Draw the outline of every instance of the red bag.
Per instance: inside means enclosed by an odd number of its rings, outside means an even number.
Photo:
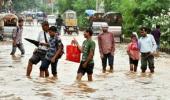
[[[80,61],[81,53],[77,46],[73,45],[67,45],[66,48],[66,60],[67,60],[79,63]]]

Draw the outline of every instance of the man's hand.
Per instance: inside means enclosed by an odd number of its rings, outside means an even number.
[[[135,57],[134,56],[130,56],[130,59],[131,57],[134,61],[135,59]]]
[[[111,55],[114,56],[114,52],[111,52]]]
[[[101,59],[105,58],[104,57],[104,55],[102,54],[100,54]]]
[[[56,60],[56,58],[54,57],[53,58],[52,56],[51,61],[53,64]]]
[[[34,53],[39,49],[37,48],[35,48],[33,52]]]
[[[157,54],[155,50],[154,52],[150,52],[149,56],[150,55],[155,56]]]
[[[78,41],[74,38],[74,40],[72,40],[72,44],[74,44],[78,45]]]
[[[16,41],[13,41],[13,46],[17,46]]]
[[[87,66],[87,62],[84,62],[82,66],[84,68],[88,67]]]

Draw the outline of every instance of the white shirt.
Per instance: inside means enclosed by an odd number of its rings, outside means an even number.
[[[39,41],[41,43],[47,43],[45,42],[44,31],[41,31],[38,36],[37,41]],[[47,50],[48,48],[46,46],[42,46],[40,44],[38,48],[43,50]],[[49,32],[45,32],[47,38],[47,42],[49,42],[50,36],[48,33]]]
[[[154,38],[151,34],[147,34],[147,36],[145,37],[140,37],[139,42],[139,48],[141,53],[146,53],[151,52],[152,54],[155,50],[156,51],[157,46]]]

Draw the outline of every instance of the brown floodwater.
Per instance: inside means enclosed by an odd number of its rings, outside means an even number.
[[[169,100],[170,96],[170,63],[170,56],[164,53],[160,53],[160,57],[155,58],[155,74],[150,74],[148,68],[146,74],[140,74],[140,62],[139,64],[137,73],[129,73],[129,64],[128,57],[126,51],[127,44],[121,44],[117,43],[116,48],[114,64],[114,68],[115,70],[113,74],[108,72],[103,74],[102,69],[100,57],[98,48],[97,37],[92,37],[96,43],[96,47],[94,59],[95,63],[93,78],[93,82],[88,82],[86,74],[83,78],[81,82],[76,82],[76,75],[79,63],[70,62],[65,60],[66,59],[65,55],[59,60],[58,67],[58,80],[53,80],[50,78],[39,78],[39,67],[41,63],[33,66],[33,70],[30,78],[25,77],[28,59],[31,57],[32,53],[35,48],[35,46],[31,44],[24,40],[23,41],[26,52],[25,56],[21,57],[18,49],[15,57],[11,57],[10,54],[12,46],[11,45],[12,42],[8,40],[9,41],[0,42],[0,100]],[[23,38],[27,38],[36,39],[38,33],[41,29],[40,26],[28,26],[24,27]],[[68,36],[70,35],[61,36],[62,40],[65,45],[69,45],[72,39],[75,38],[81,43],[83,42],[84,38],[82,34],[78,35]],[[48,70],[51,71],[51,69]]]

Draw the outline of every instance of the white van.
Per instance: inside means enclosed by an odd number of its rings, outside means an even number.
[[[50,26],[51,25],[55,25],[56,21],[56,16],[54,15],[47,15],[47,20]]]

